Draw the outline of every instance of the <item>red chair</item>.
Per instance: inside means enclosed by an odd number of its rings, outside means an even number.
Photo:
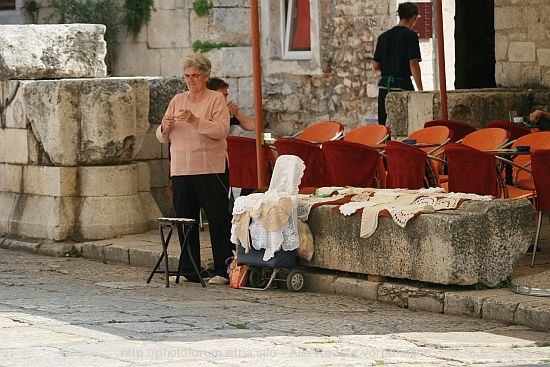
[[[343,140],[346,141],[357,143],[369,146],[373,146],[375,145],[384,143],[390,136],[391,132],[390,128],[385,125],[375,124],[369,124],[354,129],[349,131],[344,135]]]
[[[465,145],[475,148],[479,150],[490,150],[499,148],[505,145],[508,140],[509,140],[510,134],[508,130],[501,128],[486,128],[484,129],[477,130],[466,135],[460,142]]]
[[[520,146],[530,146],[530,151],[533,152],[540,149],[550,149],[550,131],[540,131],[525,135],[517,139],[511,146],[514,149]],[[532,178],[528,172],[516,167],[512,167],[511,180],[517,186],[524,189],[534,189]],[[521,167],[529,168],[531,161],[531,155],[519,155],[512,160],[515,164]]]
[[[471,193],[481,195],[491,195],[495,197],[506,198],[532,198],[533,194],[532,190],[524,190],[511,185],[506,186],[504,178],[502,175],[502,165],[496,155],[492,153],[485,152],[467,145],[456,143],[450,143],[445,149],[445,154],[447,158],[448,176],[448,183],[441,185],[450,192],[456,192]]]
[[[425,187],[426,174],[427,168],[431,170],[431,166],[428,163],[427,158],[428,156],[426,152],[411,145],[395,141],[387,142],[385,151],[386,157],[387,172],[386,185],[389,188],[398,188],[417,189]]]
[[[463,138],[468,134],[472,132],[477,130],[476,128],[464,122],[459,121],[455,120],[435,119],[437,120],[432,120],[425,123],[423,127],[440,126],[444,126],[448,127],[451,132],[451,141],[455,142]]]
[[[300,184],[300,188],[309,187],[320,187],[320,183],[322,163],[322,157],[321,146],[308,141],[294,138],[279,138],[274,143],[276,149],[279,156],[285,154],[298,156],[303,160],[306,167]]]
[[[315,142],[319,143],[338,139],[342,137],[344,129],[342,124],[335,121],[326,121],[313,124],[304,129],[301,133],[296,136],[297,139],[306,140],[311,142]]]
[[[323,174],[321,180],[321,186],[343,186],[366,187],[380,187],[376,179],[381,175],[385,176],[385,172],[381,156],[377,150],[362,144],[355,143],[341,140],[325,142],[321,148],[323,159]]]
[[[537,199],[536,202],[536,207],[538,214],[537,229],[533,249],[531,266],[534,266],[535,259],[538,241],[539,240],[542,218],[542,212],[545,211],[550,210],[550,149],[541,149],[533,152],[531,158],[531,166],[534,183],[536,190]]]
[[[449,128],[445,126],[430,126],[412,132],[407,138],[409,140],[415,140],[419,143],[431,144],[435,144],[436,146],[420,148],[431,156],[435,157],[435,159],[431,159],[430,162],[433,171],[436,175],[438,184],[442,181],[446,181],[446,175],[443,174],[443,164],[442,166],[443,152],[442,147],[449,142],[452,134]]]
[[[531,133],[531,129],[528,128],[520,124],[513,123],[505,120],[491,120],[486,127],[493,128],[502,128],[507,130],[510,134],[509,140],[515,140],[523,136]]]
[[[498,177],[496,167],[497,164],[495,155],[471,147],[463,144],[453,143],[449,143],[445,148],[445,154],[447,159],[448,175],[448,192],[454,192],[471,193],[481,195],[491,195],[495,197],[500,197],[500,192],[498,182]]]
[[[257,159],[256,150],[256,140],[251,138],[235,136],[228,136],[226,139],[229,164],[229,183],[231,187],[236,187],[248,189],[258,189]],[[266,179],[266,184],[270,179],[275,160],[273,153],[267,144],[263,148],[265,170],[264,175]]]

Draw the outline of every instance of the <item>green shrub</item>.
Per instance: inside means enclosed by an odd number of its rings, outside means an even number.
[[[151,11],[153,8],[154,0],[125,0],[124,6],[124,10],[123,23],[125,25],[127,32],[135,38],[137,37],[143,26],[144,26],[150,21],[151,15]]]
[[[211,2],[208,0],[195,0],[193,3],[193,8],[196,14],[200,17],[206,16],[209,14],[209,10],[213,7]]]
[[[227,47],[231,47],[231,44],[230,44],[226,42],[214,43],[207,41],[203,42],[198,40],[193,42],[192,47],[193,51],[195,52],[199,52],[204,53],[209,51],[213,49]]]

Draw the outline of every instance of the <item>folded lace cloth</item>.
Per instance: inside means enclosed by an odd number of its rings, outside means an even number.
[[[299,244],[297,206],[298,208],[298,189],[305,167],[304,163],[299,157],[291,155],[282,155],[277,159],[269,188],[265,193],[257,193],[238,197],[235,201],[233,209],[233,216],[231,232],[231,241],[236,244],[240,244],[248,253],[251,245],[255,250],[266,249],[262,260],[266,261],[270,259],[281,249],[288,251],[298,248]]]
[[[447,209],[456,209],[461,202],[465,200],[492,200],[493,196],[482,196],[473,194],[455,193],[446,193],[442,188],[430,188],[415,190],[385,189],[378,190],[371,192],[365,192],[354,196],[349,203],[341,205],[339,211],[345,215],[350,215],[362,209],[360,237],[367,238],[371,236],[377,228],[378,224],[378,218],[381,211],[387,210],[394,222],[404,229],[409,220],[421,213],[431,213],[435,211]]]

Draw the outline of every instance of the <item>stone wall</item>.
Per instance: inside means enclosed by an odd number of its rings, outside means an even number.
[[[495,0],[495,32],[496,80],[498,86],[531,88],[550,87],[550,3],[545,0]]]
[[[449,91],[447,97],[448,117],[452,119],[465,122],[477,128],[487,127],[488,122],[494,119],[507,119],[508,111],[517,111],[518,115],[526,116],[535,109],[550,110],[550,89],[533,89],[500,88],[495,89],[463,90]],[[388,125],[391,129],[393,137],[405,137],[413,131],[422,128],[425,122],[431,120],[439,118],[441,106],[440,93],[436,92],[395,92],[389,94],[387,98]]]
[[[167,147],[159,144],[154,134],[171,96],[184,89],[181,78],[83,78],[106,68],[103,59],[105,53],[97,52],[104,44],[102,33],[105,27],[94,25],[44,25],[40,26],[21,26],[21,32],[11,29],[16,34],[29,33],[26,42],[39,38],[38,43],[45,44],[61,32],[78,34],[88,41],[75,44],[58,43],[45,48],[41,55],[47,55],[40,63],[24,62],[33,59],[36,48],[21,48],[13,54],[6,48],[0,49],[0,60],[9,60],[0,71],[0,235],[49,239],[54,241],[110,238],[128,234],[144,232],[156,226],[156,218],[171,211],[171,201],[166,192],[168,177]],[[54,66],[72,54],[90,56],[86,59],[74,58],[60,69]],[[52,77],[52,70],[63,74],[56,75],[62,79],[45,79]],[[16,75],[20,80],[8,79]],[[18,69],[9,65],[22,65]]]
[[[282,60],[280,53],[280,15],[278,11],[278,1],[260,2],[264,109],[264,119],[276,134],[287,134],[297,132],[311,122],[329,119],[341,121],[349,129],[360,125],[364,118],[376,116],[377,105],[377,75],[371,71],[372,53],[377,36],[397,22],[394,14],[398,0],[340,1],[321,0],[313,2],[315,13],[312,19],[315,32],[312,46],[316,53],[311,61]],[[227,42],[234,46],[208,52],[214,63],[213,75],[224,77],[230,84],[230,98],[235,100],[247,114],[254,115],[250,39],[250,23],[249,0],[213,0],[209,15],[201,18],[192,11],[193,1],[156,0],[150,22],[135,39],[121,33],[118,39],[112,73],[118,76],[160,76],[181,75],[180,59],[183,54],[190,52],[194,41]],[[496,81],[499,86],[508,87],[537,88],[550,86],[550,5],[544,0],[495,0]],[[422,42],[423,61],[421,65],[426,89],[430,89],[430,83],[436,63],[432,42]],[[446,1],[444,5],[445,18],[446,44],[451,45],[453,8]],[[39,6],[38,23],[51,14],[47,0],[36,0]],[[18,0],[19,20],[30,22],[24,7],[24,0]],[[452,65],[452,48],[447,50],[447,63]],[[449,82],[452,67],[447,72]],[[438,86],[434,76],[433,85]]]

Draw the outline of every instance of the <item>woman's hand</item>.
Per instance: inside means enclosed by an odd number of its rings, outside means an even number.
[[[175,115],[176,121],[182,121],[193,125],[197,128],[200,121],[200,119],[193,114],[190,110],[184,109],[182,109]]]
[[[164,115],[162,121],[161,125],[162,131],[163,131],[167,130],[171,128],[175,122],[176,119],[175,116],[171,115]]]

